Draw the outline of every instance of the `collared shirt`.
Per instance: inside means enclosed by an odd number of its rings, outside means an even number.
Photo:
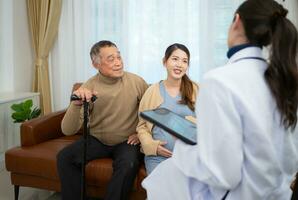
[[[249,47],[257,47],[257,46],[252,44],[246,43],[248,44],[243,44],[234,46],[229,49],[227,53],[227,57],[230,59],[234,54],[243,49]]]

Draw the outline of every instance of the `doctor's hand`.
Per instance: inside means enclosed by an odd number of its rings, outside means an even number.
[[[172,156],[172,152],[163,146],[168,142],[162,141],[161,141],[157,148],[157,155],[158,155],[162,156],[167,157],[167,158]]]
[[[127,144],[134,145],[136,145],[140,143],[139,139],[137,135],[138,134],[133,134],[129,136],[127,142]]]

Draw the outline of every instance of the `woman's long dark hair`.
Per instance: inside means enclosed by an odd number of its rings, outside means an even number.
[[[180,87],[181,96],[181,100],[179,103],[187,105],[193,112],[195,109],[195,103],[193,100],[193,91],[194,93],[193,83],[186,74],[182,77],[182,79]],[[188,64],[190,60],[190,53],[188,49],[185,45],[177,43],[175,43],[171,45],[166,49],[164,57],[164,61],[167,61],[171,55],[175,50],[179,49],[183,51],[187,54],[188,58]]]
[[[296,127],[297,121],[298,93],[298,79],[297,56],[297,31],[293,24],[286,18],[288,12],[284,7],[273,0],[247,0],[239,7],[236,13],[238,13],[242,21],[246,35],[250,43],[260,46],[264,46],[271,45],[270,52],[269,65],[264,75],[267,83],[275,100],[281,115],[281,123],[284,125],[285,129],[291,128],[292,130]]]

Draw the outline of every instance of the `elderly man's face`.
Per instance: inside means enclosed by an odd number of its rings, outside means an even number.
[[[123,64],[121,56],[119,51],[116,47],[112,46],[108,47],[104,47],[100,49],[99,58],[93,61],[93,66],[100,71],[101,74],[105,76],[113,78],[117,78],[122,77],[124,73],[123,70]]]

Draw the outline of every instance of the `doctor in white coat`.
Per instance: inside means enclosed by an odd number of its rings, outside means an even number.
[[[297,40],[297,31],[291,22],[286,18],[287,10],[273,0],[246,0],[237,10],[233,21],[229,29],[228,40],[229,49],[228,54],[229,59],[228,64],[211,71],[205,75],[201,85],[197,103],[198,132],[197,145],[191,146],[178,141],[175,146],[172,158],[162,163],[144,180],[143,185],[147,192],[148,200],[186,200],[190,199],[219,200],[223,199],[232,200],[289,200],[291,196],[290,184],[295,174],[298,170],[298,140],[297,117],[298,95]],[[263,58],[261,47],[271,45],[270,56],[268,62]]]

